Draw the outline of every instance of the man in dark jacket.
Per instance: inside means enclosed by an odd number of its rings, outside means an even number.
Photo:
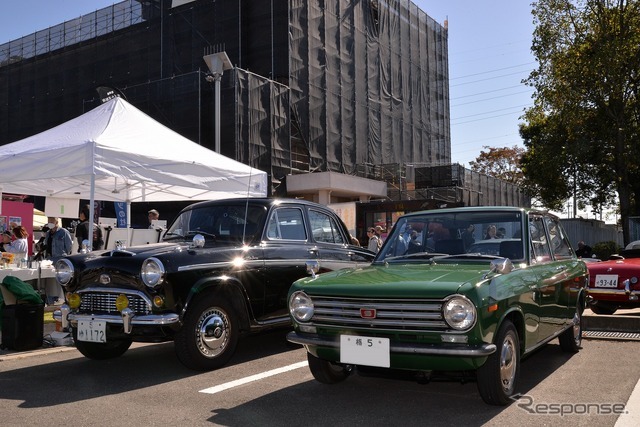
[[[576,251],[576,255],[581,258],[591,258],[593,253],[592,249],[590,246],[586,245],[584,241],[580,241],[579,243],[578,241],[578,248]]]
[[[79,214],[79,218],[81,222],[77,225],[75,233],[78,243],[78,252],[82,252],[82,242],[85,240],[89,240],[89,228],[90,206],[86,204],[81,210]],[[93,228],[92,250],[101,250],[104,243],[102,237],[102,230],[98,225],[94,223]]]

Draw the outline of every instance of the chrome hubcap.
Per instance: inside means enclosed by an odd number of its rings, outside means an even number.
[[[514,340],[511,336],[507,336],[503,343],[500,358],[500,378],[503,389],[508,395],[511,391],[514,383],[517,367],[516,348]]]
[[[217,356],[223,352],[228,344],[229,336],[229,319],[225,312],[217,308],[212,308],[202,313],[196,328],[196,344],[199,350],[204,356],[212,358]]]
[[[581,318],[579,310],[579,308],[577,308],[573,320],[573,332],[574,340],[577,345],[581,345]]]

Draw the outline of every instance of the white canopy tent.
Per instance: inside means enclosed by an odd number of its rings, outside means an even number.
[[[41,133],[0,147],[0,192],[66,198],[95,200],[129,202],[204,200],[232,197],[248,197],[265,196],[267,191],[267,174],[201,146],[162,125],[121,98],[115,98],[76,118]],[[90,223],[94,222],[92,209]]]

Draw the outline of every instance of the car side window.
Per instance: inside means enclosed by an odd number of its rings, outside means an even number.
[[[285,208],[287,207],[274,210],[269,220],[267,232],[267,237],[271,239],[296,240],[305,241],[307,238],[302,211],[298,208]]]
[[[569,259],[573,257],[573,253],[568,239],[559,223],[554,218],[545,218],[545,220],[549,234],[550,244],[551,249],[556,259]]]
[[[310,222],[314,240],[317,242],[322,242],[340,244],[345,243],[345,237],[342,235],[338,226],[333,218],[326,214],[315,210],[310,210],[309,213]]]
[[[532,216],[529,220],[529,228],[531,243],[531,248],[533,255],[533,262],[546,262],[551,260],[551,252],[544,228],[543,218],[538,216]]]

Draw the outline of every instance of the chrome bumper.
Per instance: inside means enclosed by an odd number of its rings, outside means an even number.
[[[486,357],[492,354],[497,350],[495,344],[484,344],[476,346],[468,345],[462,348],[444,344],[440,345],[430,344],[406,344],[392,343],[390,346],[390,353],[395,354],[432,355],[441,356],[472,357]],[[340,346],[339,340],[330,340],[321,338],[315,335],[301,335],[294,331],[287,334],[287,340],[293,343],[306,346],[308,345],[322,347],[326,347],[338,349]]]
[[[589,287],[587,294],[592,298],[599,295],[607,296],[615,295],[621,297],[627,296],[629,301],[639,301],[640,292],[630,289],[630,282],[627,278],[623,283],[624,285],[624,289],[612,288],[593,288]]]
[[[136,316],[131,309],[127,309],[123,310],[120,315],[105,315],[107,314],[94,315],[80,314],[72,313],[70,308],[67,304],[63,304],[59,310],[54,311],[53,316],[54,320],[62,323],[62,327],[65,331],[69,325],[77,325],[78,320],[89,320],[104,321],[108,324],[122,324],[125,333],[131,333],[132,326],[136,325],[145,326],[162,326],[175,324],[180,322],[179,315],[174,313]]]

